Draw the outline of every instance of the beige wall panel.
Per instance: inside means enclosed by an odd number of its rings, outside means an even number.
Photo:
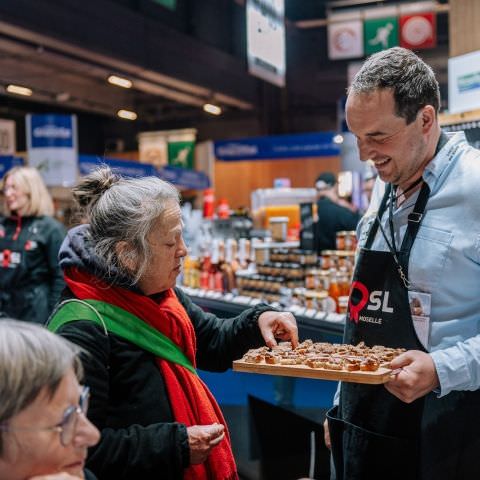
[[[449,41],[450,57],[456,56],[471,52],[480,49],[480,0],[450,0],[449,5]]]
[[[340,157],[335,156],[331,157],[276,160],[241,161],[237,162],[215,161],[215,193],[216,199],[227,198],[232,208],[236,208],[240,206],[250,206],[250,192],[259,188],[272,188],[274,178],[290,178],[292,187],[313,187],[315,180],[319,173],[326,171],[339,172],[341,164]]]

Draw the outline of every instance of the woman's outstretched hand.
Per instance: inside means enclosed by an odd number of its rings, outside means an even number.
[[[298,330],[296,320],[292,313],[286,312],[266,311],[261,314],[258,319],[258,324],[263,337],[267,346],[271,348],[277,345],[277,338],[284,341],[290,340],[292,344],[292,348],[296,348],[298,344]]]

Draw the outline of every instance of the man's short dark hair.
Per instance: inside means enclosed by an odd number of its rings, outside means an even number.
[[[335,174],[331,172],[322,172],[317,178],[315,184],[315,188],[316,186],[317,190],[322,190],[330,188],[334,186],[337,182],[337,180]]]
[[[410,50],[399,47],[394,47],[374,54],[367,59],[357,74],[348,90],[348,94],[370,93],[378,89],[392,89],[396,107],[396,115],[405,118],[407,124],[412,123],[420,109],[427,105],[433,106],[437,114],[440,106],[440,95],[439,86],[431,67]]]

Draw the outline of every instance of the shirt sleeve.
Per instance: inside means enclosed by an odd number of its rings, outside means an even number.
[[[231,318],[220,318],[213,314],[204,311],[192,302],[190,298],[177,287],[175,293],[184,307],[195,329],[197,340],[197,366],[202,370],[220,372],[232,367],[232,361],[240,358],[248,349],[260,347],[265,344],[258,325],[258,318],[264,311],[276,311],[273,307],[266,304],[260,304],[252,308],[248,308],[235,317]]]
[[[439,397],[442,397],[454,390],[476,390],[480,388],[480,334],[461,342],[457,342],[454,346],[434,351],[430,353],[435,365],[440,384],[440,390]]]

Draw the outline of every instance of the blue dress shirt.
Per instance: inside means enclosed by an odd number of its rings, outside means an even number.
[[[431,311],[428,349],[435,364],[440,383],[439,396],[443,396],[454,390],[477,390],[480,386],[480,151],[468,145],[463,132],[449,135],[449,140],[427,166],[422,176],[430,188],[430,195],[418,234],[412,248],[409,263],[409,278],[413,290],[431,293]],[[360,247],[364,245],[371,224],[374,219],[383,195],[384,183],[377,179],[370,206],[357,229]],[[400,246],[406,230],[407,218],[413,207],[418,195],[418,191],[392,212],[396,245]],[[387,251],[388,247],[379,228],[372,246],[373,250]],[[389,236],[388,208],[381,220],[385,233]]]

